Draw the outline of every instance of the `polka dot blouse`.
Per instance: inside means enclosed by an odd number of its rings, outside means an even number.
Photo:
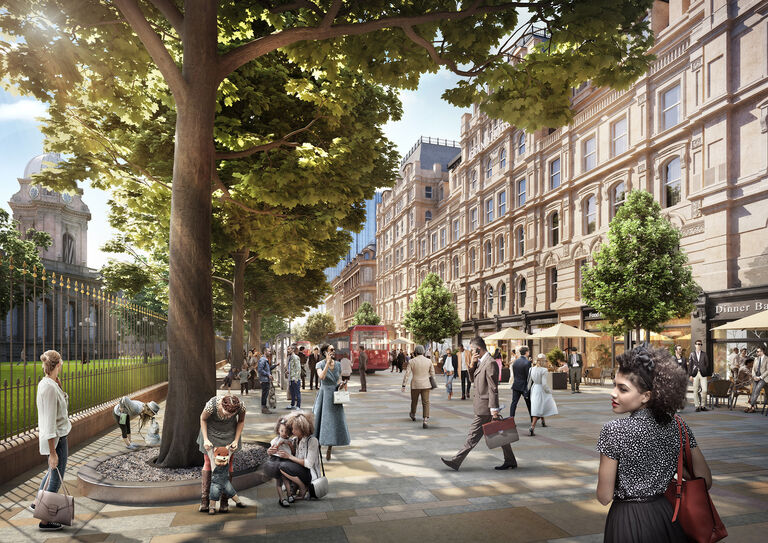
[[[663,493],[676,472],[679,449],[679,437],[677,425],[674,420],[665,425],[658,424],[648,409],[641,409],[627,417],[608,422],[602,427],[596,448],[601,454],[618,461],[617,475],[614,493],[614,499],[629,501],[641,501]],[[697,443],[688,425],[684,421],[684,425],[688,432],[691,448],[697,447]]]

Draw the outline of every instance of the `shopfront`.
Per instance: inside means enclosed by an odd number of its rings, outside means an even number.
[[[624,352],[624,336],[612,336],[601,329],[601,326],[609,324],[602,314],[589,308],[582,309],[583,329],[598,336],[597,338],[590,338],[584,339],[583,355],[585,367],[599,367],[605,369],[613,368],[615,357]]]

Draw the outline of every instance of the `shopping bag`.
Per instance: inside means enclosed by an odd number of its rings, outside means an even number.
[[[492,449],[518,441],[519,437],[513,417],[487,423],[482,426],[487,446]]]

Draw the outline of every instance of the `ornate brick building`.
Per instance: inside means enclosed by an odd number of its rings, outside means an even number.
[[[325,298],[326,311],[333,315],[337,331],[347,330],[352,324],[352,318],[362,303],[369,302],[375,307],[376,293],[376,252],[375,245],[371,244],[360,251],[355,258],[351,260],[331,282],[332,294]]]

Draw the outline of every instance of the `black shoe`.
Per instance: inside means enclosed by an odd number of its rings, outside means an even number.
[[[547,427],[547,425],[545,421],[544,420],[543,418],[542,421],[542,427]]]
[[[449,460],[444,459],[446,458],[441,457],[441,461],[447,466],[452,469],[456,471],[458,471],[460,467],[460,463],[458,463],[454,460],[453,459]]]
[[[280,506],[286,508],[290,507],[290,505],[287,499],[279,499],[278,502]]]
[[[695,410],[697,412],[699,412],[703,409],[700,407],[696,407]]]
[[[505,462],[505,463],[499,466],[497,466],[493,469],[498,470],[514,469],[518,466],[516,462],[512,463],[509,463]]]
[[[236,504],[235,504],[237,508],[244,508],[247,506],[242,502],[236,502]]]
[[[701,407],[701,411],[709,411],[709,409],[707,407],[703,406]]]
[[[426,429],[428,428],[428,421],[424,420],[426,421],[423,421],[423,428]]]
[[[30,503],[27,507],[28,510],[32,512],[36,511],[35,510],[35,503]]]
[[[61,530],[62,528],[62,524],[54,522],[41,522],[39,525],[39,529],[42,531],[54,531]]]
[[[534,430],[534,428],[533,427],[529,427],[529,432],[530,436],[534,436],[535,435]]]
[[[410,419],[413,421],[415,421],[415,416],[413,414],[409,414]]]

